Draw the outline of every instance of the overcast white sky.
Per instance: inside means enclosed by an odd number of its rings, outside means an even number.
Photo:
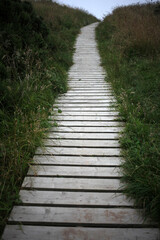
[[[148,0],[111,0],[57,0],[57,2],[64,4],[69,5],[73,7],[79,7],[84,9],[87,10],[98,18],[101,19],[105,16],[112,12],[113,8],[124,5],[134,4],[139,2],[140,3],[145,3],[150,1]]]

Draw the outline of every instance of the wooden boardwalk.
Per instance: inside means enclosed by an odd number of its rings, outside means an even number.
[[[100,58],[96,47],[95,36],[95,28],[97,24],[93,24],[83,28],[77,39],[74,57],[74,63],[69,72],[69,91],[58,98],[53,111],[53,116],[50,117],[50,122],[56,120],[57,126],[51,128],[44,142],[45,147],[37,149],[34,158],[34,162],[30,168],[25,178],[20,192],[21,204],[14,207],[10,216],[2,238],[4,240],[11,240],[15,239],[20,240],[155,240],[159,239],[159,231],[155,224],[148,221],[144,222],[142,216],[142,210],[134,207],[132,201],[128,201],[125,196],[121,194],[121,185],[120,181],[121,175],[120,165],[122,160],[121,151],[119,143],[119,135],[124,125],[115,109],[116,100],[114,98],[110,84],[104,81],[105,73],[103,69],[100,65]],[[60,108],[63,113],[58,113]]]

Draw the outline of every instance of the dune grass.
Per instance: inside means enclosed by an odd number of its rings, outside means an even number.
[[[125,182],[124,192],[129,198],[133,198],[137,204],[145,209],[145,216],[150,217],[160,223],[160,133],[160,10],[159,3],[148,3],[142,5],[138,4],[114,9],[113,14],[106,16],[101,24],[97,27],[97,37],[103,64],[107,71],[108,77],[106,80],[111,82],[117,98],[120,112],[126,124],[121,140],[125,161],[122,166],[123,172],[123,176],[122,181]]]
[[[67,71],[72,63],[72,58],[74,41],[82,26],[97,21],[95,17],[79,9],[75,9],[71,8],[47,1],[34,2],[30,3],[25,1],[15,0],[1,0],[0,3],[0,100],[0,132],[1,136],[0,145],[0,230],[1,233],[13,204],[19,201],[18,196],[19,188],[30,164],[36,147],[42,145],[42,139],[49,124],[47,120],[48,116],[52,110],[52,105],[57,94],[67,91]]]

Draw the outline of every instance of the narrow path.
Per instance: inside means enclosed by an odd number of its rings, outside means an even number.
[[[103,69],[100,65],[100,58],[96,47],[95,36],[95,28],[97,24],[92,24],[82,29],[76,43],[76,51],[74,55],[74,64],[69,72],[69,91],[58,98],[56,104],[57,108],[56,113],[57,126],[51,128],[45,141],[45,147],[37,150],[34,159],[34,163],[30,168],[28,174],[24,180],[20,194],[22,204],[14,207],[9,218],[8,224],[5,229],[3,240],[10,240],[14,239],[23,240],[154,240],[159,239],[159,230],[150,222],[143,222],[143,217],[137,212],[141,211],[133,207],[133,203],[128,201],[121,192],[120,183],[120,164],[122,160],[119,142],[119,134],[123,128],[123,122],[117,120],[118,114],[113,106],[116,102],[112,92],[110,84],[104,81],[105,73]],[[50,118],[52,122],[55,118],[53,114]],[[60,114],[58,109],[63,110]]]

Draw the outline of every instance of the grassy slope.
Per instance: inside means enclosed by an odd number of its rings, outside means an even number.
[[[127,196],[135,199],[135,203],[144,207],[146,215],[151,217],[160,223],[160,135],[160,22],[159,5],[153,4],[146,4],[144,5],[134,5],[126,7],[121,7],[114,10],[112,15],[107,16],[99,26],[97,30],[97,37],[99,44],[100,53],[102,57],[103,64],[108,73],[107,81],[111,82],[119,104],[119,109],[126,123],[125,130],[121,139],[121,143],[124,150],[125,161],[122,167],[124,175],[122,180],[126,183],[124,190]]]
[[[1,169],[0,174],[0,231],[2,231],[8,215],[14,203],[18,202],[18,191],[33,155],[36,147],[41,144],[41,140],[45,130],[48,126],[47,118],[55,98],[58,93],[67,91],[67,69],[71,66],[74,41],[81,27],[87,24],[97,21],[96,18],[81,10],[71,8],[50,2],[33,2],[34,10],[30,3],[24,2],[17,0],[1,0],[0,5],[0,87],[1,91],[0,98],[0,132],[1,136],[0,149],[0,165]]]

